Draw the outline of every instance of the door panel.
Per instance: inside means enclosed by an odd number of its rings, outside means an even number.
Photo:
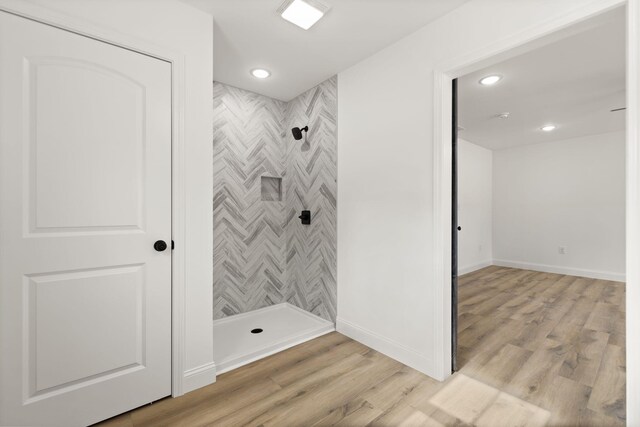
[[[458,80],[453,78],[452,85],[452,195],[451,238],[452,244],[451,263],[451,293],[452,297],[451,316],[451,344],[452,342],[451,355],[452,359],[451,368],[452,372],[458,371],[457,358],[457,342],[458,308],[458,233],[460,229],[458,222],[458,157],[457,152],[458,142]]]
[[[155,240],[171,240],[171,65],[166,62],[0,11],[0,271],[0,425],[52,425],[69,426],[90,424],[171,394],[171,251],[157,252],[152,248]]]
[[[111,268],[106,268],[72,272],[60,272],[29,277],[26,299],[28,306],[26,314],[31,327],[27,334],[29,338],[28,353],[33,355],[27,374],[30,380],[30,395],[38,396],[48,391],[74,384],[85,379],[125,369],[133,369],[144,366],[143,319],[144,272],[142,265]],[[75,300],[75,304],[67,303]]]
[[[26,121],[31,134],[29,171],[31,187],[31,231],[36,232],[86,230],[98,230],[106,228],[142,228],[143,157],[144,151],[145,92],[143,86],[108,68],[76,60],[43,58],[26,58],[25,69],[29,76],[25,94],[29,96]],[[109,173],[115,164],[118,168],[118,174]],[[92,111],[88,114],[83,110],[89,106]],[[66,164],[67,168],[60,170],[60,164]],[[110,102],[96,102],[107,98]],[[75,119],[83,116],[82,122]]]

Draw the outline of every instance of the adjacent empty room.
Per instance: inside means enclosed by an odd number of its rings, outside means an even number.
[[[542,40],[532,48],[458,79],[458,137],[457,141],[458,201],[458,240],[457,367],[460,373],[507,391],[529,403],[549,410],[551,424],[564,424],[583,417],[599,420],[600,425],[616,425],[625,421],[625,10],[617,9]]]

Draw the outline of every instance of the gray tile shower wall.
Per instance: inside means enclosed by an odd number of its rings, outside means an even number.
[[[283,143],[285,103],[219,83],[214,83],[213,183],[214,187],[213,212],[214,227],[213,232],[214,246],[213,275],[214,319],[245,312],[285,301],[290,293],[284,284],[285,252],[286,243],[283,223],[284,201],[261,201],[261,176],[280,177],[284,175],[285,148]]]
[[[214,269],[213,273],[214,319],[250,311],[286,301],[331,321],[336,321],[336,262],[337,78],[334,77],[287,103],[214,82]],[[262,199],[265,192],[261,177],[282,177],[281,188],[284,193],[281,201],[272,196]],[[310,127],[306,140],[295,141],[290,133],[293,126]],[[303,209],[312,210],[311,225],[301,225],[298,216]]]
[[[337,184],[337,77],[333,77],[287,103],[285,111],[286,135],[286,179],[285,208],[286,254],[285,281],[295,292],[289,302],[328,320],[335,321],[337,285],[336,280],[337,215],[336,210]],[[309,130],[305,138],[297,142],[291,135],[290,128],[308,126]],[[311,225],[302,225],[298,217],[302,209],[311,211]]]

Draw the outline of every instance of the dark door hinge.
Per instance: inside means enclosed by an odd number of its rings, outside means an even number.
[[[171,250],[174,250],[175,248],[175,244],[173,240],[171,240]]]

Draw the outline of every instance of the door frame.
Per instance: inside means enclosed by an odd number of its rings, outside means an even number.
[[[458,260],[458,227],[459,223],[458,212],[458,145],[457,141],[458,137],[458,79],[456,78],[451,80],[451,96],[452,100],[451,117],[451,137],[450,141],[452,154],[451,159],[451,224],[450,228],[451,244],[451,332],[451,372],[458,371],[457,361],[458,301],[458,273],[459,269]]]
[[[440,380],[451,376],[452,346],[452,291],[451,287],[452,247],[451,233],[452,227],[452,145],[452,93],[451,88],[452,80],[496,62],[517,55],[525,45],[617,7],[627,6],[627,66],[626,179],[626,305],[626,330],[640,330],[640,312],[628,302],[640,300],[640,265],[637,261],[640,257],[640,45],[640,0],[597,0],[578,8],[567,14],[550,19],[516,34],[449,61],[436,65],[433,72],[434,107],[433,126],[434,149],[433,156],[433,202],[434,206],[433,235],[435,303],[434,323],[436,342],[434,354],[435,372]],[[628,333],[626,346],[627,374],[627,401],[635,404],[627,404],[627,422],[631,425],[640,424],[640,365],[628,362],[640,359],[640,339]]]
[[[183,54],[172,49],[162,46],[78,19],[74,17],[19,0],[0,0],[0,11],[5,12],[93,39],[161,60],[171,64],[171,113],[172,143],[171,176],[172,187],[171,192],[171,239],[175,242],[176,250],[172,251],[171,340],[171,360],[172,396],[176,397],[184,394],[185,340],[186,331],[185,308],[186,279],[185,275],[186,221],[185,185],[186,177],[184,124],[185,108],[184,98],[185,90],[185,59]]]

